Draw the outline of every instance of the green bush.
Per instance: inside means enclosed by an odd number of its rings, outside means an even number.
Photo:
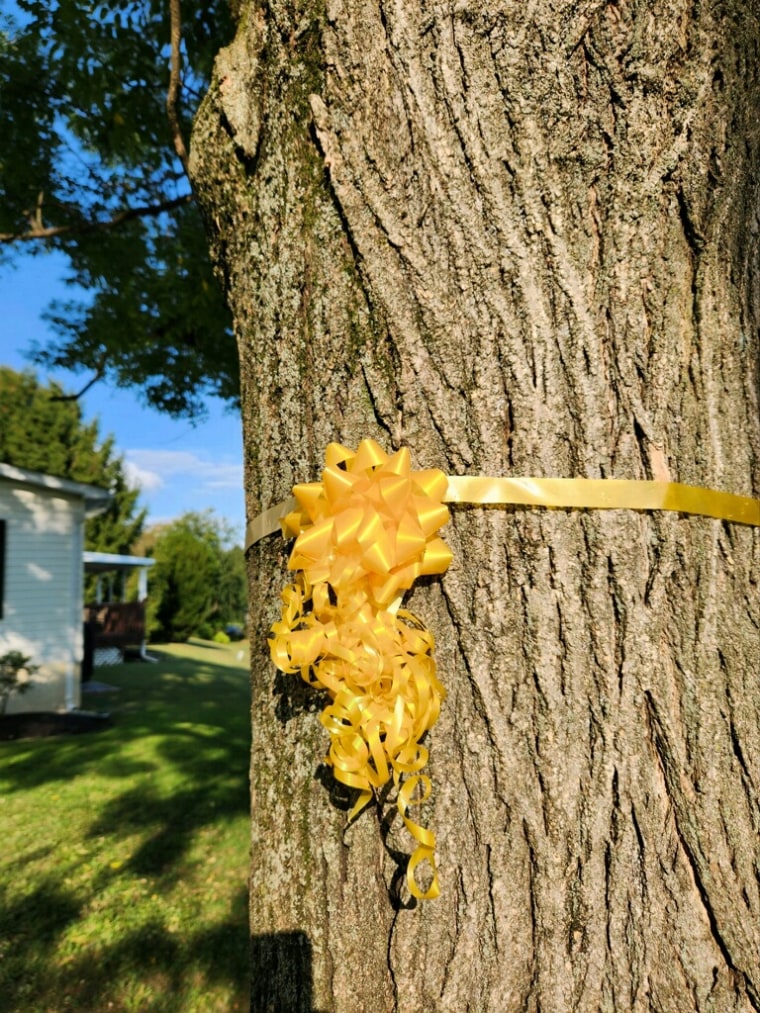
[[[168,524],[151,529],[136,547],[138,553],[152,556],[156,563],[150,574],[147,614],[147,623],[151,641],[185,642],[191,637],[213,639],[215,633],[247,612],[247,594],[244,551],[239,546],[225,547],[235,534],[224,521],[207,511],[202,513],[187,513]]]
[[[214,642],[222,644],[229,644],[231,641],[229,636],[225,632],[220,630],[214,634],[213,638],[212,638]]]

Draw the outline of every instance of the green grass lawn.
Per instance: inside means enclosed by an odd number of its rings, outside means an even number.
[[[62,1011],[186,1013],[248,1010],[248,930],[247,926],[249,710],[248,659],[244,646],[199,642],[150,648],[161,661],[95,669],[95,678],[118,687],[118,692],[82,697],[85,709],[111,711],[115,727],[94,733],[0,743],[0,1009],[5,1013],[58,1013]]]

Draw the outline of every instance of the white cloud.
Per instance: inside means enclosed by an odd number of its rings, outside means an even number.
[[[125,456],[129,475],[134,474],[145,491],[152,491],[164,485],[167,479],[188,478],[199,489],[242,489],[243,477],[242,463],[233,463],[213,461],[188,451],[176,451],[141,449],[126,450]],[[148,482],[142,481],[144,476]]]
[[[124,463],[124,470],[128,481],[132,489],[136,487],[147,493],[156,491],[164,485],[163,480],[159,474],[154,471],[141,467],[127,457]]]
[[[214,488],[221,489],[226,488],[238,490],[242,489],[243,481],[243,473],[242,464],[230,465],[220,465],[215,466],[214,474],[209,474],[206,479],[204,485],[208,488]]]

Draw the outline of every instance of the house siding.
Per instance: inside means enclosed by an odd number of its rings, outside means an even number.
[[[80,704],[80,670],[82,651],[82,527],[84,519],[84,503],[82,499],[44,488],[26,488],[0,479],[0,519],[6,520],[4,601],[0,626],[0,654],[16,649],[29,656],[40,669],[33,677],[33,689],[22,695],[13,693],[7,705],[7,713],[29,711],[70,709]]]

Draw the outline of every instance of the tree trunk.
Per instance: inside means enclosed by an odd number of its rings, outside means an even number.
[[[757,5],[743,0],[240,0],[238,37],[221,55],[194,132],[192,170],[234,316],[242,363],[247,505],[250,517],[287,496],[293,483],[318,479],[325,445],[373,437],[389,450],[407,444],[417,468],[438,467],[450,474],[668,479],[760,496],[759,332],[760,28]],[[346,831],[347,802],[323,763],[328,737],[317,718],[324,701],[296,677],[276,674],[265,647],[268,628],[277,617],[289,546],[274,536],[249,552],[253,665],[252,848],[253,1011],[383,1012],[760,1011],[760,534],[751,528],[677,514],[456,507],[443,533],[455,556],[445,576],[418,582],[409,604],[435,634],[440,677],[449,690],[440,719],[427,737],[434,793],[422,821],[437,834],[441,897],[415,904],[399,885],[409,843],[391,806],[366,812]]]

